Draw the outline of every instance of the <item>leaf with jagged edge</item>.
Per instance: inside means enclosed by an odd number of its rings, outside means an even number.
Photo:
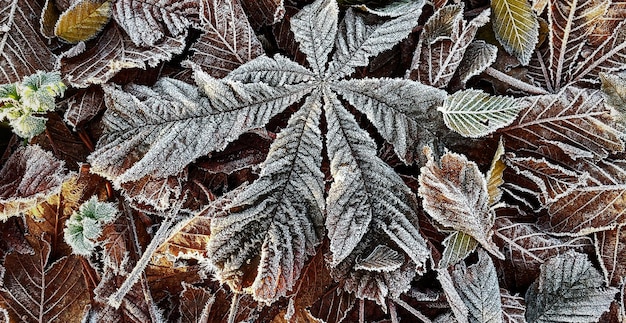
[[[111,1],[89,0],[83,0],[73,4],[70,8],[61,14],[54,28],[54,35],[70,43],[76,43],[89,40],[95,37],[104,27],[109,21],[111,17]]]
[[[239,1],[233,0],[202,0],[202,8],[200,17],[201,29],[203,33],[200,37],[190,48],[193,53],[188,61],[184,62],[183,66],[192,62],[214,77],[223,77],[236,68],[262,54],[264,50],[247,20]]]
[[[492,25],[496,38],[508,53],[516,57],[522,65],[528,65],[538,40],[539,30],[539,23],[535,14],[528,0],[491,0],[491,7],[493,14],[493,18]]]
[[[503,250],[506,257],[512,266],[510,273],[519,284],[529,284],[536,278],[539,273],[540,265],[553,257],[570,250],[582,251],[591,247],[591,240],[587,237],[566,238],[555,237],[550,235],[539,228],[536,224],[530,223],[519,223],[506,217],[498,217],[494,225],[495,230],[494,239],[500,245],[504,247]]]
[[[146,69],[150,67],[155,67],[162,62],[171,60],[174,55],[182,53],[185,47],[184,40],[167,37],[160,43],[150,48],[136,47],[128,37],[117,25],[113,25],[104,32],[95,46],[86,50],[84,48],[84,43],[80,43],[58,58],[57,63],[65,79],[74,87],[85,88],[93,84],[101,84],[105,83],[121,70],[133,68]]]
[[[56,5],[54,0],[46,0],[43,6],[40,21],[40,26],[39,30],[42,35],[47,38],[51,39],[55,37],[54,32],[54,28],[57,21],[59,19],[60,13]]]
[[[478,29],[489,21],[490,10],[485,10],[468,23],[463,18],[463,5],[450,5],[440,9],[429,18],[425,25],[412,60],[411,67],[407,72],[406,76],[419,81],[425,84],[440,88],[446,87],[453,77],[463,58],[468,47],[473,41]]]
[[[26,76],[34,74],[38,71],[53,71],[54,63],[56,57],[48,47],[47,42],[39,33],[39,18],[42,12],[41,3],[36,1],[1,0],[0,5],[0,54],[0,84],[6,84],[19,82]]]
[[[549,0],[548,9],[549,32],[547,45],[536,51],[529,65],[529,74],[536,82],[549,91],[555,93],[559,91],[571,81],[577,66],[577,62],[582,56],[583,47],[594,29],[596,24],[605,14],[610,2],[609,0]],[[604,47],[598,47],[598,51],[604,51]]]
[[[502,309],[501,298],[496,269],[489,255],[481,249],[478,249],[478,262],[472,265],[468,266],[463,262],[457,264],[451,274],[454,285],[468,309],[468,318],[470,323],[502,323]]]
[[[206,208],[199,212],[179,223],[173,228],[167,240],[157,249],[156,254],[168,255],[176,258],[201,260],[207,257],[207,252],[206,248],[210,240],[211,235],[210,228],[211,220],[209,216],[209,208]]]
[[[599,73],[608,73],[626,70],[626,21],[626,14],[619,19],[614,19],[621,23],[611,30],[612,34],[596,47],[591,49],[594,51],[588,56],[584,56],[576,66],[572,76],[572,81],[584,80],[596,83]],[[622,7],[625,4],[621,3]]]
[[[273,86],[282,86],[288,84],[295,84],[315,81],[316,74],[304,67],[277,53],[274,57],[261,56],[241,66],[229,73],[226,79],[247,83],[263,82]]]
[[[503,312],[503,323],[526,323],[525,313],[526,311],[525,301],[522,297],[511,295],[507,289],[500,288],[502,308]]]
[[[438,109],[442,114],[445,124],[451,129],[465,137],[476,138],[483,137],[492,133],[499,129],[508,125],[515,121],[518,113],[524,107],[516,99],[504,96],[492,96],[479,90],[470,89],[457,92],[447,97],[442,107]]]
[[[439,125],[438,121],[433,124],[433,119],[437,120],[437,116],[433,114],[433,107],[442,106],[446,96],[444,91],[405,79],[397,79],[377,78],[375,79],[351,79],[339,81],[331,84],[331,88],[345,99],[354,107],[367,115],[368,119],[374,124],[383,138],[393,145],[398,157],[404,162],[410,165],[419,155],[418,147],[423,147],[432,135],[428,132]]]
[[[208,323],[208,315],[212,306],[215,301],[215,295],[208,290],[202,287],[197,287],[182,281],[183,290],[180,294],[179,314],[180,313],[179,323]]]
[[[48,237],[44,235],[39,237],[30,235],[27,239],[35,252],[31,255],[25,255],[14,252],[6,256],[4,263],[6,271],[0,290],[0,301],[6,305],[12,321],[29,322],[71,322],[82,315],[86,305],[90,302],[89,291],[86,284],[80,259],[74,255],[66,256],[52,262],[50,256],[51,250]]]
[[[525,299],[527,304],[526,319],[530,322],[546,323],[551,322],[596,322],[603,312],[607,311],[618,289],[603,286],[603,278],[600,272],[594,268],[592,263],[585,254],[570,251],[562,255],[552,258],[541,266],[541,273],[535,282],[531,285],[526,293]]]
[[[455,231],[443,240],[444,251],[438,265],[439,268],[446,268],[451,265],[453,265],[466,258],[469,254],[473,252],[479,244],[473,237],[460,231]]]
[[[136,85],[128,86],[125,91],[112,86],[104,87],[108,107],[103,119],[105,131],[94,152],[88,157],[93,171],[113,180],[115,185],[139,179],[147,175],[162,177],[179,173],[186,165],[211,151],[223,149],[230,142],[236,139],[247,130],[265,125],[270,118],[301,98],[308,92],[311,86],[307,84],[278,86],[274,87],[263,83],[245,83],[217,80],[201,72],[197,72],[196,80],[207,96],[203,96],[200,90],[184,82],[165,78],[160,79],[153,88]],[[123,166],[131,151],[141,158],[131,165]]]
[[[323,222],[324,198],[323,175],[320,170],[322,159],[322,148],[321,133],[318,126],[322,108],[319,96],[312,95],[305,103],[290,119],[288,126],[281,131],[271,147],[259,178],[235,197],[231,203],[225,207],[224,214],[214,216],[211,222],[211,238],[207,247],[211,263],[217,268],[217,277],[223,282],[227,282],[235,290],[247,289],[257,300],[270,304],[293,288],[308,257],[313,254],[320,241],[319,236]],[[242,286],[242,275],[249,270],[257,271],[252,286]],[[250,261],[260,256],[260,262],[257,269],[250,266]]]
[[[623,279],[626,279],[626,265],[623,260],[626,258],[626,223],[622,223],[616,229],[599,232],[594,234],[595,245],[596,253],[600,262],[605,277],[605,281],[612,286],[618,286]]]
[[[113,17],[120,27],[122,27],[136,46],[151,47],[156,45],[168,36],[183,41],[193,20],[198,18],[200,1],[192,0],[175,1],[169,0],[117,0],[113,5]]]
[[[418,230],[416,222],[418,210],[418,202],[414,195],[398,175],[376,155],[376,145],[366,132],[358,126],[353,116],[348,113],[333,93],[325,93],[325,113],[328,126],[326,142],[330,164],[330,172],[333,178],[326,201],[326,226],[330,240],[331,266],[335,266],[349,256],[365,234],[371,230],[380,230],[401,248],[418,267],[423,266],[429,254],[424,240]]]
[[[355,270],[362,270],[386,272],[390,272],[399,269],[405,260],[403,255],[384,245],[378,245],[368,256],[363,259],[357,259],[356,265],[354,267]]]
[[[456,74],[458,76],[462,83],[466,83],[471,77],[478,75],[490,66],[496,61],[498,51],[498,47],[481,40],[475,40],[469,44],[461,61],[457,69]]]
[[[505,146],[509,151],[530,150],[535,151],[546,145],[556,145],[567,149],[573,159],[589,155],[587,158],[600,159],[605,158],[611,153],[623,151],[624,147],[621,132],[616,128],[613,109],[605,105],[602,93],[597,90],[567,87],[560,92],[561,93],[528,97],[524,106],[517,119],[510,125],[498,131],[505,137]]]
[[[291,29],[294,34],[295,39],[299,44],[299,50],[306,55],[307,61],[314,72],[321,76],[325,70],[329,54],[333,48],[338,26],[338,7],[335,0],[324,0],[322,1],[316,1],[312,4],[303,8],[298,14],[291,18]]]
[[[420,0],[411,3],[405,14],[377,25],[367,25],[363,16],[355,13],[353,9],[348,9],[344,18],[338,29],[338,34],[335,45],[337,49],[329,66],[326,74],[334,79],[339,79],[352,74],[357,67],[365,66],[369,63],[369,59],[379,54],[407,37],[412,31],[416,24],[424,5],[424,1]]]
[[[472,236],[487,250],[496,257],[504,259],[504,257],[492,240],[495,213],[489,204],[489,197],[487,189],[487,182],[475,163],[468,160],[465,156],[450,152],[446,152],[441,158],[441,167],[436,163],[430,149],[424,149],[429,161],[421,169],[419,177],[419,185],[418,194],[423,200],[423,208],[431,217],[441,224]]]
[[[337,322],[339,323],[344,321],[349,313],[355,305],[356,298],[354,294],[344,291],[341,287],[337,286],[318,299],[310,308],[311,313],[316,317],[326,322]]]
[[[66,172],[65,163],[57,159],[49,152],[45,151],[37,145],[32,145],[20,148],[14,152],[4,165],[0,172],[0,220],[5,220],[11,216],[17,216],[43,202],[49,197],[60,192],[62,184],[69,176]]]
[[[246,11],[248,18],[255,29],[261,26],[268,25],[273,25],[282,20],[285,13],[285,9],[284,0],[242,0],[241,2]]]
[[[612,74],[598,73],[601,81],[601,89],[605,95],[605,102],[609,105],[616,109],[620,114],[615,118],[624,122],[626,116],[626,77],[623,73],[619,74]]]

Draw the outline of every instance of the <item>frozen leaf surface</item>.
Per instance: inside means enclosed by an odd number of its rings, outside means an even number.
[[[465,83],[472,77],[480,74],[488,67],[496,61],[498,49],[496,45],[489,44],[481,40],[475,40],[469,44],[459,65],[456,72],[461,81]]]
[[[493,28],[497,39],[502,44],[506,51],[516,57],[523,65],[527,65],[538,41],[539,29],[539,23],[535,14],[528,0],[495,0],[491,2],[491,8],[493,12]]]
[[[67,179],[65,167],[65,163],[56,159],[50,152],[46,152],[38,146],[33,145],[18,149],[8,160],[0,172],[0,219],[4,220],[11,216],[19,215],[31,208],[44,201],[50,196],[60,192],[62,183]]]
[[[622,260],[626,257],[626,224],[623,224],[614,229],[601,232],[595,234],[595,241],[596,251],[603,268],[606,279],[610,284],[615,286],[619,285],[622,279],[626,278],[626,266]]]
[[[285,9],[284,0],[243,0],[242,3],[254,28],[256,29],[260,26],[267,25],[272,25],[278,23],[283,17],[285,13]]]
[[[70,125],[75,129],[82,126],[93,118],[101,111],[105,109],[104,98],[104,94],[100,87],[94,87],[92,88],[84,89],[79,91],[68,99],[67,103],[68,107],[64,115],[64,121]]]
[[[603,287],[603,278],[599,271],[594,268],[592,263],[588,260],[586,255],[571,251],[567,253],[553,258],[541,266],[541,272],[538,278],[530,287],[526,294],[527,311],[525,316],[529,322],[562,322],[566,320],[572,322],[596,322],[603,312],[607,311],[617,291],[616,289]]]
[[[198,287],[182,282],[183,290],[180,295],[181,302],[179,308],[181,316],[178,323],[208,323],[209,313],[212,305],[215,301],[215,295],[206,289],[201,287]]]
[[[445,248],[438,266],[444,269],[451,265],[454,265],[467,257],[470,253],[474,251],[479,244],[472,236],[459,231],[455,231],[443,240],[442,244]]]
[[[89,40],[93,38],[101,31],[111,18],[111,1],[89,0],[83,0],[74,3],[70,8],[61,14],[55,26],[54,32],[56,36],[70,43],[76,43]]]

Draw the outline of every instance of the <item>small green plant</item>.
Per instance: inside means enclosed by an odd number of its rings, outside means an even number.
[[[71,247],[75,254],[86,256],[90,255],[93,251],[96,245],[96,241],[102,232],[103,225],[111,222],[116,218],[118,211],[117,207],[112,203],[100,202],[96,196],[92,196],[89,200],[84,203],[79,207],[78,211],[74,211],[70,218],[65,224],[64,235],[65,240]]]
[[[42,114],[55,109],[55,98],[63,95],[66,89],[65,85],[61,79],[60,73],[56,72],[46,72],[40,71],[32,75],[25,77],[21,83],[4,84],[0,86],[0,121],[7,120],[15,133],[19,136],[26,139],[30,139],[44,131],[47,118]]]

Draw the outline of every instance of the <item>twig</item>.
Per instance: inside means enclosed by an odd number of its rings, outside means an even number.
[[[433,323],[430,319],[413,307],[399,298],[397,298],[392,301],[396,303],[395,304],[399,305],[409,312],[414,316],[422,321],[422,322],[427,323]]]
[[[231,304],[229,312],[228,321],[228,323],[235,323],[235,320],[237,315],[239,304],[240,294],[236,293],[233,293],[233,296],[231,300]]]
[[[483,72],[486,74],[494,78],[507,84],[531,94],[549,94],[549,92],[543,89],[517,79],[506,74],[491,67],[489,67]]]

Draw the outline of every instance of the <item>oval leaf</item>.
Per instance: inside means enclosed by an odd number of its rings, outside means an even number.
[[[100,32],[110,19],[111,15],[111,1],[104,2],[91,0],[86,0],[78,2],[72,6],[59,17],[54,31],[56,36],[70,43],[75,43],[92,39]]]

